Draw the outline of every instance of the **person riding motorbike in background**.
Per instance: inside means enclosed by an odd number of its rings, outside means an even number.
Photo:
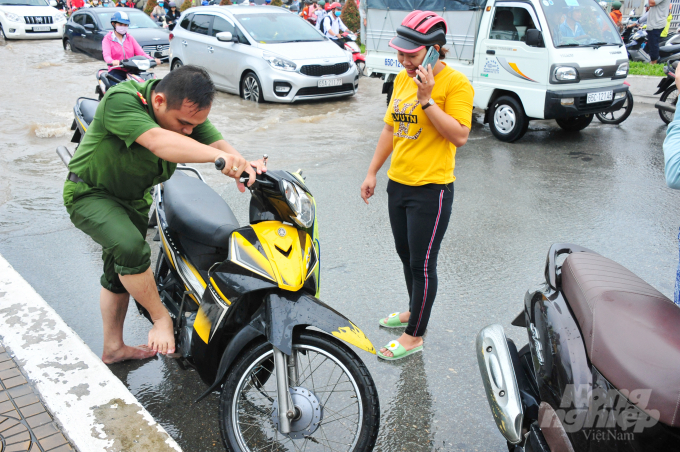
[[[340,17],[342,6],[339,2],[333,2],[330,7],[331,10],[324,18],[321,26],[324,33],[332,42],[336,43],[339,47],[344,49],[344,43],[339,39],[341,36],[341,31],[346,32],[349,30],[342,21]]]
[[[109,70],[109,74],[121,81],[126,79],[127,73],[124,69],[116,68],[123,60],[131,58],[135,56],[144,56],[150,59],[154,59],[145,53],[141,47],[134,38],[128,33],[128,29],[130,22],[128,14],[122,11],[117,11],[111,18],[111,23],[113,27],[112,31],[106,35],[102,41],[102,52],[105,62],[110,65]],[[159,59],[155,59],[157,64],[161,63]]]
[[[150,16],[153,20],[157,22],[161,22],[166,15],[166,11],[164,7],[164,4],[161,0],[153,9]]]
[[[166,21],[168,28],[172,31],[176,25],[177,21],[181,15],[181,12],[177,8],[175,2],[171,1],[169,4],[169,9],[166,15]]]
[[[622,18],[623,16],[621,11],[620,10],[622,5],[620,1],[616,1],[612,3],[612,11],[610,12],[610,16],[619,31],[620,31],[622,24]]]

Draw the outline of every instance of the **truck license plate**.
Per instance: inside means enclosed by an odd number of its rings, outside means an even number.
[[[605,91],[607,92],[603,92],[591,93],[587,94],[587,104],[594,103],[608,101],[612,100],[613,96],[613,91]]]
[[[51,31],[50,27],[48,26],[35,26],[31,29],[35,32],[47,32]]]
[[[320,88],[324,87],[341,86],[342,84],[342,80],[340,79],[323,79],[318,81],[318,87]]]

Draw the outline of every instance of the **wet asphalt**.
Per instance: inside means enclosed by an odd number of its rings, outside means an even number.
[[[374,356],[360,352],[378,386],[382,416],[377,451],[507,451],[489,410],[479,375],[473,344],[477,332],[486,325],[499,322],[519,345],[527,342],[524,331],[509,324],[522,308],[523,293],[541,281],[547,252],[553,242],[571,242],[586,246],[625,265],[666,295],[672,296],[678,256],[679,194],[665,187],[662,146],[666,128],[651,105],[636,104],[632,115],[620,126],[600,125],[597,120],[581,133],[567,134],[550,121],[533,122],[527,135],[514,145],[496,141],[477,113],[468,143],[457,152],[454,212],[439,257],[439,291],[425,341],[425,353],[412,359],[394,363],[379,362]],[[394,251],[388,220],[385,169],[380,173],[375,197],[367,207],[359,197],[359,190],[380,132],[385,106],[380,80],[363,78],[357,95],[350,99],[291,105],[246,103],[233,95],[219,94],[209,118],[245,157],[256,158],[267,152],[271,168],[294,170],[302,168],[318,205],[322,251],[322,299],[354,321],[378,348],[400,334],[378,328],[379,317],[408,307],[400,261]],[[66,172],[54,149],[70,142],[73,103],[80,96],[94,97],[95,71],[104,65],[86,56],[63,52],[60,41],[0,42],[0,252],[98,355],[102,351],[101,322],[98,303],[101,249],[71,224],[60,200]],[[158,358],[142,362],[111,365],[111,369],[186,451],[218,451],[222,449],[217,419],[217,394],[195,405],[192,401],[206,389],[193,370],[182,370],[175,360]],[[234,185],[207,165],[197,165],[211,186],[228,201],[242,225],[247,223],[248,194],[239,194]],[[125,340],[133,344],[145,343],[149,325],[131,305],[126,321]]]

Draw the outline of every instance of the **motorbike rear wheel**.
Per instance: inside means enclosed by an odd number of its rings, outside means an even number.
[[[293,345],[298,371],[298,381],[289,383],[298,417],[291,421],[291,434],[281,434],[275,425],[277,402],[276,378],[274,373],[272,344],[265,342],[256,343],[244,352],[230,370],[221,393],[219,411],[219,425],[224,446],[228,451],[243,452],[264,450],[291,451],[303,450],[362,451],[372,451],[375,445],[379,428],[379,403],[376,387],[365,365],[349,347],[333,337],[312,331],[306,330],[294,338]]]
[[[599,121],[605,124],[619,124],[627,119],[631,113],[633,109],[633,97],[632,93],[628,90],[626,98],[621,108],[615,111],[603,113],[597,113],[596,116]]]
[[[662,95],[659,101],[673,104],[671,105],[677,106],[678,98],[678,92],[677,88],[675,84],[672,84]],[[674,113],[658,109],[659,115],[666,125],[673,121],[674,117]]]

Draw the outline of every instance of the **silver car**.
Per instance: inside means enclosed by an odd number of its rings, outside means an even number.
[[[281,8],[269,6],[211,6],[191,8],[185,11],[170,36],[170,58],[171,70],[187,64],[205,67],[219,90],[239,95],[245,99],[257,102],[267,101],[288,103],[303,100],[355,95],[358,88],[358,71],[350,53],[342,49],[325,37],[309,23],[300,17]]]

